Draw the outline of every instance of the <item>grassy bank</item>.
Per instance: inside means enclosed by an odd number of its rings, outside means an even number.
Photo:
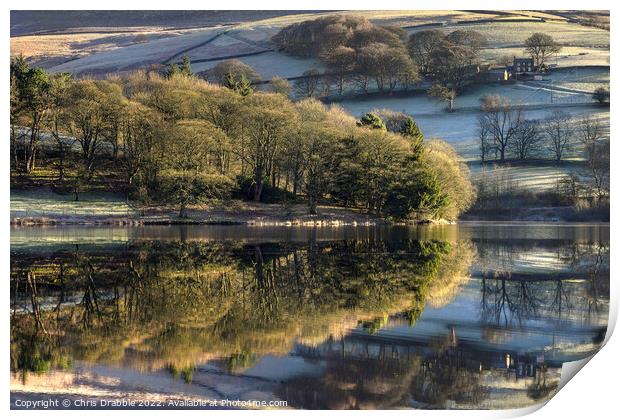
[[[58,194],[47,188],[11,190],[11,224],[18,225],[87,224],[131,225],[140,224],[223,224],[314,226],[329,225],[350,225],[357,224],[372,225],[386,223],[382,218],[357,210],[333,206],[321,205],[317,206],[317,214],[309,214],[307,206],[303,203],[275,204],[257,203],[238,200],[230,200],[188,208],[188,218],[178,218],[178,208],[162,206],[142,206],[126,201],[122,195],[102,192],[89,192],[80,194],[79,200],[75,201],[73,194]]]
[[[101,192],[89,192],[80,194],[80,199],[75,202],[73,194],[58,194],[47,188],[11,191],[11,225],[153,225],[186,224],[292,226],[376,225],[390,223],[377,215],[369,214],[360,209],[352,209],[334,206],[318,205],[316,215],[309,214],[305,203],[270,204],[236,200],[231,200],[200,206],[194,206],[189,209],[187,218],[178,218],[178,209],[164,206],[142,206],[126,201],[123,195]],[[583,211],[575,206],[550,205],[546,203],[538,202],[529,206],[489,209],[472,209],[460,218],[467,221],[511,220],[552,222],[609,221],[609,205]]]

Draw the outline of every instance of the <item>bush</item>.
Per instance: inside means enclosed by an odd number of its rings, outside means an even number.
[[[606,88],[602,87],[598,87],[594,92],[592,98],[600,104],[610,103],[610,91]]]
[[[180,207],[179,216],[183,218],[187,217],[187,205],[204,203],[213,199],[222,199],[229,198],[234,187],[234,182],[224,175],[215,174],[197,173],[186,171],[177,171],[169,170],[162,173],[161,184],[161,191],[163,197],[167,203],[174,203]]]

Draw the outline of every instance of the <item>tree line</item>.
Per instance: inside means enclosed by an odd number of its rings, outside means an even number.
[[[29,67],[19,56],[11,61],[11,160],[12,178],[33,176],[39,159],[55,172],[53,183],[74,191],[77,200],[80,192],[98,182],[113,182],[132,199],[142,202],[176,205],[181,217],[187,216],[187,207],[214,199],[239,198],[263,201],[305,200],[310,213],[315,213],[319,201],[360,209],[392,218],[454,218],[471,205],[475,195],[466,170],[451,147],[439,141],[424,142],[415,121],[407,117],[389,131],[384,123],[374,126],[359,122],[336,106],[329,107],[313,99],[293,103],[284,94],[254,91],[243,84],[233,83],[227,87],[216,86],[178,69],[165,77],[155,72],[142,71],[101,80],[75,79],[67,74],[47,74],[43,70]]]
[[[230,358],[231,366],[250,356],[289,352],[296,338],[323,342],[342,322],[343,316],[354,316],[369,322],[388,313],[400,312],[414,324],[426,304],[434,305],[437,297],[455,294],[475,255],[470,241],[412,240],[390,243],[374,239],[359,240],[247,243],[224,241],[131,241],[118,248],[103,247],[104,253],[87,249],[55,250],[44,255],[29,248],[11,260],[11,371],[16,372],[41,372],[70,365],[72,360],[114,362],[130,340],[139,334],[146,348],[131,357],[134,366],[146,363],[159,369],[169,363],[181,368],[193,368],[196,360],[207,354]],[[66,296],[80,296],[75,302],[68,302]]]
[[[538,120],[526,118],[520,108],[510,103],[509,99],[496,95],[487,95],[480,99],[482,114],[478,118],[478,137],[481,162],[497,162],[502,163],[508,160],[526,161],[534,159],[550,159],[559,164],[568,158],[570,153],[578,153],[582,155],[584,164],[583,179],[574,174],[562,181],[563,196],[575,199],[583,195],[577,190],[585,188],[587,197],[594,197],[599,200],[608,197],[610,184],[610,142],[600,121],[593,116],[584,116],[574,122],[571,115],[560,110],[553,111],[548,117]]]
[[[466,30],[456,30],[448,34],[438,30],[419,30],[408,36],[404,29],[393,26],[380,26],[372,23],[363,17],[342,15],[324,17],[293,24],[283,28],[273,37],[273,41],[282,52],[297,56],[318,58],[327,68],[323,75],[318,69],[309,69],[294,84],[299,96],[311,96],[329,93],[333,87],[340,97],[348,86],[366,94],[372,86],[381,92],[391,92],[398,88],[405,90],[419,82],[422,76],[428,76],[436,83],[458,90],[466,84],[471,73],[479,61],[479,51],[487,45],[485,37],[476,31]]]
[[[575,123],[569,114],[558,109],[542,120],[526,119],[520,107],[513,105],[507,98],[497,95],[487,95],[480,99],[482,114],[478,119],[478,134],[480,155],[482,162],[491,161],[503,162],[510,158],[523,161],[530,159],[550,158],[559,163],[566,158],[568,153],[581,149],[589,175],[593,184],[596,196],[601,197],[606,195],[609,187],[609,159],[610,147],[599,119],[589,116],[583,117]]]

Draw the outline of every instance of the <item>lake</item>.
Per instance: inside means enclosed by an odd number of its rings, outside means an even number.
[[[309,409],[374,408],[517,408],[546,401],[556,392],[564,362],[585,358],[598,350],[606,334],[609,308],[609,225],[465,223],[459,225],[408,227],[275,228],[236,226],[55,227],[11,229],[11,401],[39,399],[50,394],[70,399],[74,409],[79,398],[113,401],[123,398],[146,399],[158,407],[168,407],[188,399],[199,401],[259,401],[267,405]]]

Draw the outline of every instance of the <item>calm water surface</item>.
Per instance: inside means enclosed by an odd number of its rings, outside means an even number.
[[[129,228],[18,228],[11,231],[11,400],[54,394],[90,396],[147,396],[160,399],[177,398],[285,400],[291,408],[499,408],[527,406],[551,398],[560,380],[562,363],[586,357],[596,351],[606,334],[609,298],[609,225],[466,224],[440,227],[272,228],[182,226]]]

